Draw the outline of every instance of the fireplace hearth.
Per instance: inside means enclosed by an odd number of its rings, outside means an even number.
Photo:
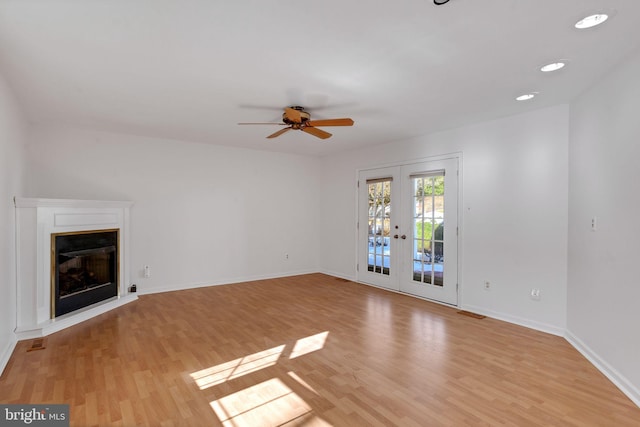
[[[118,230],[102,230],[74,233],[68,233],[52,234],[53,263],[52,268],[52,316],[57,317],[108,299],[118,295]]]

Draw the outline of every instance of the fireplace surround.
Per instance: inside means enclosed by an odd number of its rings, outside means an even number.
[[[27,339],[46,335],[76,324],[137,299],[137,294],[126,292],[130,281],[129,253],[130,211],[133,202],[56,199],[15,198],[16,217],[17,291],[17,339]]]

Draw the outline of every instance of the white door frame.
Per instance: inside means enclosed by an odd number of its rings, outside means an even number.
[[[378,170],[386,168],[399,168],[404,166],[408,166],[420,163],[451,159],[457,159],[457,234],[456,238],[457,250],[456,264],[457,286],[457,302],[456,307],[461,307],[463,304],[463,281],[461,264],[463,256],[462,242],[463,230],[463,210],[462,206],[463,194],[462,188],[463,176],[463,157],[461,151],[447,154],[417,159],[407,161],[390,163],[358,169],[356,171],[356,216],[355,245],[356,258],[355,275],[357,282],[399,292],[404,294],[399,287],[399,280],[396,280],[398,286],[380,285],[363,279],[364,275],[362,269],[366,269],[366,265],[358,267],[358,263],[362,264],[361,260],[360,239],[360,234],[358,228],[360,217],[360,210],[362,202],[360,199],[360,192],[357,185],[362,172]],[[406,294],[425,299],[448,306],[452,305],[428,298],[410,294]],[[396,274],[400,273],[398,270]]]

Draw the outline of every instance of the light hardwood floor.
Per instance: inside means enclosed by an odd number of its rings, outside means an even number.
[[[455,309],[320,274],[291,277],[142,296],[137,301],[46,338],[44,350],[26,352],[32,341],[20,341],[0,381],[0,403],[69,403],[72,426],[142,425],[159,426],[193,425],[264,426],[640,426],[640,410],[562,338],[487,318],[480,320],[458,314]]]

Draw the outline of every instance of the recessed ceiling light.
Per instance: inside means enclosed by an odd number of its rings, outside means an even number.
[[[595,14],[584,18],[576,23],[575,27],[579,29],[584,29],[593,27],[599,25],[603,23],[610,17],[606,14]]]
[[[518,101],[524,101],[529,100],[535,97],[536,95],[536,93],[529,93],[518,96],[516,99]]]
[[[566,65],[564,62],[555,62],[543,66],[539,69],[543,72],[549,72],[556,71],[562,68]]]

